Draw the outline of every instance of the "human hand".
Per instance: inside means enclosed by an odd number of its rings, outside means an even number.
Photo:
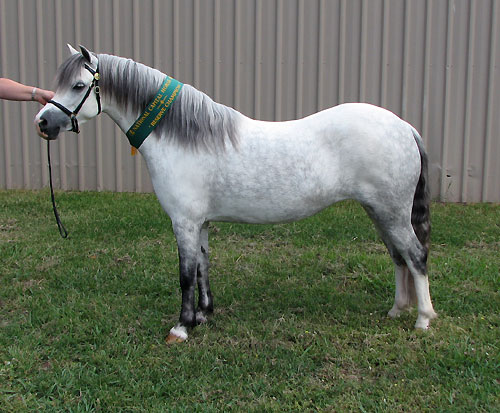
[[[47,90],[36,88],[34,88],[34,90],[32,94],[33,100],[37,100],[40,104],[44,105],[49,102],[48,101],[52,99],[55,94],[54,92]]]

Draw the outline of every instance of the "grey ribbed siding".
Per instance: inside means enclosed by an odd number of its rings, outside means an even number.
[[[349,101],[364,101],[385,107],[412,123],[423,135],[429,154],[433,197],[448,201],[500,201],[500,149],[499,30],[500,0],[85,0],[0,0],[0,62],[1,76],[50,89],[57,66],[67,57],[66,43],[83,44],[96,51],[127,56],[159,69],[206,92],[216,100],[234,107],[249,116],[267,120],[285,120],[304,116],[330,106]],[[52,146],[57,186],[64,189],[130,191],[152,191],[148,173],[141,156],[131,158],[127,139],[105,115],[83,127],[80,135],[67,134]],[[0,102],[0,188],[41,188],[47,184],[46,145],[35,135],[32,120],[39,107],[36,103]]]

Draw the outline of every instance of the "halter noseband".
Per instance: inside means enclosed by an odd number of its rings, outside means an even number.
[[[54,105],[70,117],[71,121],[72,127],[71,131],[76,133],[80,132],[76,116],[82,107],[89,96],[93,88],[94,88],[95,93],[98,106],[98,115],[101,111],[100,88],[98,82],[100,78],[99,69],[99,63],[97,62],[96,70],[86,64],[84,66],[93,76],[92,82],[89,86],[85,95],[82,100],[74,110],[75,111],[71,111],[61,104],[53,100],[49,100],[48,102]]]

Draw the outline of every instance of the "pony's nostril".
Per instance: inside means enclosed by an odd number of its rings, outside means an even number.
[[[48,120],[42,117],[42,118],[35,120],[35,127],[38,133],[42,138],[47,139],[49,134],[49,124]]]
[[[48,123],[48,121],[44,118],[43,117],[39,120],[38,125],[41,129],[42,128],[46,127]]]

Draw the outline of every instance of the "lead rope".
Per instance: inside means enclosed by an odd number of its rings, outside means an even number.
[[[52,173],[50,153],[50,142],[51,141],[47,140],[47,154],[48,158],[49,178],[49,183],[50,187],[53,210],[56,219],[57,227],[58,225],[59,232],[62,238],[68,238],[68,233],[61,221],[59,214],[57,210],[53,188],[52,177]]]

